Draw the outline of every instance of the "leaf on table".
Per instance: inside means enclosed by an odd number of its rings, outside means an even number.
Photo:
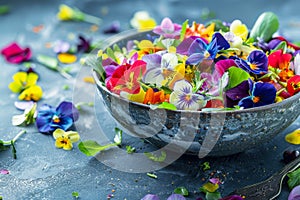
[[[288,185],[291,190],[292,189],[298,185],[300,185],[300,168],[298,168],[298,169],[294,171],[287,174],[288,178],[289,176]]]
[[[4,145],[4,144],[2,140],[0,140],[0,151],[4,151],[10,148],[10,146],[8,146]]]
[[[184,196],[188,196],[189,194],[188,190],[184,187],[179,187],[175,189],[174,192],[174,193],[183,195]]]
[[[149,152],[145,152],[144,155],[146,156],[151,160],[157,162],[161,162],[165,161],[166,157],[167,156],[165,151],[161,151],[161,155],[159,156],[154,155],[154,154]]]
[[[78,145],[79,150],[83,153],[88,156],[93,156],[102,151],[114,146],[118,146],[117,145],[116,143],[112,143],[105,145],[101,145],[99,144],[95,141],[91,140],[87,140],[87,141],[80,142]]]

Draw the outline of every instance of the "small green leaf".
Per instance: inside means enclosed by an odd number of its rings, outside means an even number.
[[[157,179],[157,175],[156,175],[152,173],[147,173],[147,177],[148,176],[152,178]]]
[[[280,49],[283,50],[283,53],[286,53],[287,49],[287,43],[284,41],[280,42],[275,48],[276,49],[273,49],[271,53],[275,51],[280,50]]]
[[[180,35],[180,41],[184,41],[183,40],[185,36],[186,31],[188,24],[188,20],[186,20],[182,25],[182,27]]]
[[[0,15],[3,15],[9,13],[10,9],[10,7],[6,5],[2,5],[1,7],[0,5]]]
[[[161,151],[161,155],[159,156],[157,156],[149,152],[145,152],[144,155],[146,156],[151,160],[157,162],[161,162],[165,161],[166,157],[167,156],[165,151]]]
[[[188,190],[184,187],[179,187],[175,189],[174,192],[176,194],[180,194],[184,196],[188,196],[189,194]]]
[[[113,50],[116,52],[122,52],[122,51],[118,45],[116,44],[113,45]]]
[[[120,129],[116,127],[115,130],[116,136],[115,134],[114,141],[116,144],[117,145],[121,145],[122,141],[122,135],[123,131]]]
[[[288,185],[291,190],[292,189],[296,186],[299,185],[300,185],[300,168],[298,168],[298,169],[294,171],[287,174],[288,178],[289,176]]]
[[[164,102],[160,104],[159,103],[158,108],[159,108],[171,110],[177,110],[176,106],[173,104],[166,102]]]
[[[76,198],[77,200],[79,197],[79,193],[74,191],[73,193],[72,191],[72,196]]]
[[[228,70],[229,79],[228,84],[226,88],[226,90],[233,88],[237,86],[244,81],[249,79],[250,77],[250,76],[247,72],[240,68],[236,67],[230,67]]]
[[[114,146],[118,146],[117,145],[116,143],[111,143],[103,146],[99,144],[95,141],[91,140],[87,140],[87,141],[80,142],[78,145],[79,150],[83,153],[88,156],[93,156],[102,151]]]
[[[274,33],[278,30],[279,26],[279,22],[278,18],[274,13],[270,12],[265,12],[261,14],[256,21],[250,33],[250,38],[253,38],[256,42],[258,38],[261,38],[263,41],[268,42],[272,37]]]
[[[0,151],[4,151],[10,148],[10,146],[9,145],[5,145],[3,141],[1,139],[0,142]]]
[[[218,199],[222,198],[220,193],[218,192],[212,192],[214,193],[207,192],[205,197],[206,199],[207,200],[220,200]]]
[[[205,27],[207,27],[213,23],[215,24],[215,31],[219,31],[220,30],[224,32],[228,32],[229,31],[229,27],[224,25],[223,22],[223,21],[215,19],[214,20],[210,20],[209,22],[205,24]]]
[[[133,147],[129,145],[127,145],[126,148],[127,153],[130,154],[134,153],[136,149]]]
[[[42,64],[47,67],[53,70],[57,70],[58,68],[58,63],[59,65],[57,58],[48,56],[46,55],[39,54],[36,58],[39,63]]]
[[[205,171],[210,169],[210,166],[209,162],[205,161],[207,162],[205,162],[200,166],[202,166],[202,170]]]
[[[106,50],[106,52],[108,56],[109,57],[115,61],[117,61],[117,59],[114,54],[114,52],[109,46]]]

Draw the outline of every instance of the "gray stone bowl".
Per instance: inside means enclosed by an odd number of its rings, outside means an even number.
[[[160,148],[170,147],[173,152],[197,155],[200,157],[209,156],[223,156],[230,155],[260,146],[269,141],[296,120],[300,113],[300,93],[297,94],[281,102],[255,108],[233,111],[220,111],[216,112],[200,111],[174,111],[163,109],[153,109],[147,105],[130,101],[108,91],[103,82],[101,82],[97,73],[93,72],[99,94],[103,101],[105,106],[114,119],[122,126],[127,133],[135,137],[141,138]],[[128,40],[137,39],[145,39],[148,32],[144,33],[131,32],[126,35],[118,36],[108,42],[106,47],[111,46],[116,43],[120,46],[125,46]]]

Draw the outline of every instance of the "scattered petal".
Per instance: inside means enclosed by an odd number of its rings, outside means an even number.
[[[298,129],[286,135],[285,138],[286,141],[292,144],[299,145],[300,143],[300,129]]]
[[[0,172],[0,174],[5,175],[9,174],[10,173],[9,170],[5,169],[1,169]]]
[[[61,53],[57,55],[58,60],[62,63],[67,64],[71,64],[77,61],[77,59],[76,55],[67,53]]]
[[[23,49],[16,43],[14,42],[5,47],[1,50],[1,54],[4,56],[7,61],[8,62],[17,64],[21,63],[25,61],[28,61],[31,57],[31,51],[28,47],[24,49]]]

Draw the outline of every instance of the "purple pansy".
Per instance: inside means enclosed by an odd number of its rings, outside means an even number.
[[[241,58],[237,57],[234,58],[236,65],[241,68],[250,73],[257,74],[264,74],[268,72],[268,58],[264,52],[259,50],[253,50],[248,56],[246,61]]]
[[[170,195],[167,199],[168,200],[185,200],[187,199],[183,196],[179,194],[174,194]]]
[[[221,200],[243,200],[245,199],[238,195],[230,195],[232,196],[228,196],[220,199]]]
[[[300,185],[297,185],[299,186],[294,187],[290,193],[288,199],[289,200],[300,200]]]
[[[51,105],[45,104],[39,108],[38,113],[36,120],[36,124],[39,131],[39,132],[47,134],[51,134],[52,132],[58,128],[65,130],[66,130],[72,126],[75,121],[79,119],[79,113],[76,107],[70,102],[69,102],[63,101],[65,102],[60,103],[58,107],[54,109]]]
[[[54,45],[53,50],[55,53],[65,53],[69,51],[71,46],[69,43],[61,40],[57,40]]]
[[[106,34],[108,34],[119,33],[120,31],[120,22],[118,21],[113,21],[108,28],[104,29],[104,31],[102,31]]]
[[[173,21],[169,18],[164,18],[161,23],[161,25],[154,28],[153,31],[155,33],[159,35],[161,35],[165,37],[166,38],[178,38],[180,36],[181,30],[181,25],[171,22]]]
[[[269,83],[261,82],[257,82],[253,83],[252,81],[249,81],[250,91],[250,96],[248,96],[240,100],[241,101],[237,104],[241,107],[246,108],[250,108],[262,106],[274,103],[276,95],[276,89],[273,84]]]
[[[83,52],[88,53],[91,49],[91,44],[90,46],[91,41],[87,39],[80,35],[79,37],[78,35],[79,43],[77,45],[77,51],[79,52]]]
[[[141,199],[142,200],[159,200],[159,197],[156,195],[152,194],[148,194]]]
[[[206,59],[210,59],[213,60],[216,56],[219,51],[227,49],[231,46],[221,34],[217,32],[212,37],[212,38],[211,42],[207,45],[207,44],[202,38],[198,38],[194,40],[189,48],[188,53],[189,56],[186,62],[187,64],[196,65]]]
[[[226,97],[226,102],[225,100],[226,107],[233,107],[238,104],[241,99],[246,97],[249,96],[249,83],[247,79],[246,81],[244,81],[237,86],[226,91],[225,93]]]

